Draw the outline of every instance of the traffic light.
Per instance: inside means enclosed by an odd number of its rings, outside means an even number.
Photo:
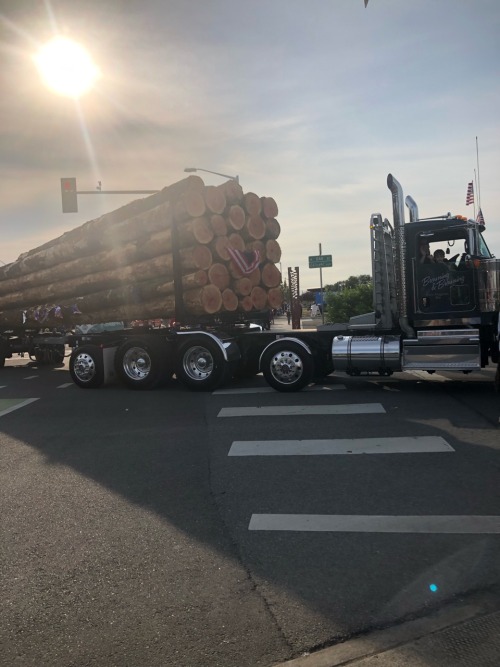
[[[76,178],[61,178],[62,213],[78,212]]]

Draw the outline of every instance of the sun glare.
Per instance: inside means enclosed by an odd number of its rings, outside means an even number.
[[[50,89],[61,95],[74,98],[79,98],[90,90],[100,76],[100,71],[86,50],[76,42],[65,38],[55,38],[41,48],[38,54],[34,57],[35,63],[43,81]]]

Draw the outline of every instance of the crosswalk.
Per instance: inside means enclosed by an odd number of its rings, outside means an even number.
[[[337,533],[342,532],[359,533],[500,534],[500,516],[426,515],[357,515],[311,514],[305,513],[252,513],[248,526],[248,532],[318,532]],[[403,436],[381,437],[375,436],[362,438],[233,440],[226,456],[233,460],[273,457],[273,466],[279,465],[279,457],[328,457],[332,456],[357,457],[382,455],[397,456],[417,456],[433,454],[456,454],[455,449],[441,436]],[[254,422],[262,424],[260,419],[302,416],[327,415],[333,417],[344,415],[374,415],[383,420],[387,413],[383,405],[377,402],[319,405],[265,405],[221,407],[216,418],[260,418]],[[251,392],[233,389],[213,393],[233,397],[246,393],[259,394],[259,388],[253,388]]]

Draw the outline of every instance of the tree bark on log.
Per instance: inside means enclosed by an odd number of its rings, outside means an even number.
[[[4,271],[0,271],[0,280],[24,275],[45,269],[51,269],[56,265],[79,258],[88,257],[105,250],[112,250],[127,243],[163,230],[170,225],[170,220],[166,221],[166,215],[170,216],[167,203],[155,209],[151,209],[133,219],[125,221],[122,226],[107,233],[99,234],[94,230],[90,231],[87,236],[74,241],[66,239],[45,249],[27,254],[12,264],[3,267]]]
[[[120,286],[149,280],[158,279],[164,282],[173,280],[173,263],[171,254],[166,254],[141,262],[61,282],[57,282],[45,285],[40,288],[27,289],[21,292],[12,292],[7,295],[0,297],[0,310],[9,310],[13,308],[26,308],[52,301],[59,305],[69,299],[74,300],[78,297],[103,290],[109,290]],[[182,285],[184,289],[207,285],[208,279],[206,271],[198,270],[182,277]]]
[[[157,193],[147,197],[136,200],[122,207],[69,231],[58,237],[20,255],[18,261],[46,250],[61,243],[69,246],[74,245],[88,236],[98,238],[106,236],[110,230],[114,231],[118,224],[138,218],[151,209],[161,209],[163,215],[167,211],[171,211],[172,204],[184,193],[190,191],[203,191],[204,185],[203,180],[198,176],[192,175],[163,189]],[[13,269],[15,262],[4,267],[0,267],[0,279],[7,273]]]
[[[149,238],[139,240],[135,243],[130,243],[110,251],[105,251],[83,258],[79,258],[45,269],[6,280],[0,282],[0,295],[8,294],[12,292],[28,289],[34,286],[40,286],[54,282],[66,280],[89,274],[98,273],[113,268],[123,267],[133,263],[167,253],[171,251],[171,229],[154,234]]]

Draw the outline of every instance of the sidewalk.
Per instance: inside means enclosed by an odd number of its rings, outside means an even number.
[[[345,664],[354,667],[498,667],[500,663],[500,590],[492,590],[491,592],[472,594],[448,605],[426,617],[407,622],[384,630],[379,630],[273,667],[340,667]]]
[[[314,318],[314,319],[309,316],[304,316],[301,320],[301,329],[316,329],[317,326],[322,324],[322,318],[320,317]],[[286,329],[287,330],[293,330],[292,325],[287,323],[287,318],[284,314],[280,316],[276,316],[274,320],[274,324],[271,325],[271,330],[279,329],[280,330]]]

